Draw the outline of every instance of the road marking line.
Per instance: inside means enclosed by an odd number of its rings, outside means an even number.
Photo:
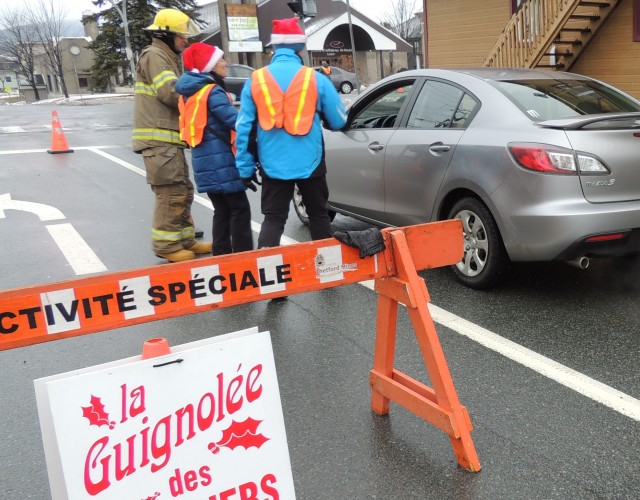
[[[640,422],[640,401],[626,394],[524,347],[430,303],[429,307],[433,320],[439,324],[484,346],[514,361],[591,399],[635,420]],[[116,158],[111,157],[118,163],[144,176],[144,171],[134,166]],[[280,242],[285,245],[299,243],[295,240],[283,235]],[[358,283],[374,291],[374,284],[373,280]],[[261,225],[252,220],[251,225],[253,231],[259,233]],[[212,209],[211,203],[201,197],[201,204]],[[102,156],[112,157],[105,153],[99,152]]]
[[[101,156],[122,166],[146,178],[145,170],[139,168],[130,163],[120,159],[95,147],[87,149],[90,151]]]
[[[600,382],[494,333],[443,309],[429,302],[429,309],[432,317],[435,322],[488,348],[512,360],[593,400],[635,420],[640,422],[640,401],[618,390]],[[369,289],[374,290],[374,280],[359,283]]]
[[[114,162],[146,178],[146,174],[145,170],[138,167],[126,161],[116,157],[99,149],[95,147],[88,148],[89,152],[90,151]],[[199,195],[195,194],[193,199],[200,204],[212,210],[213,208],[211,201]]]
[[[640,421],[640,401],[624,393],[522,346],[455,315],[433,304],[429,304],[430,311],[435,321],[480,344],[567,387],[589,398],[637,421]]]
[[[7,127],[0,127],[0,133],[19,133],[26,132],[24,131],[26,130],[19,126],[11,126]]]
[[[107,271],[107,269],[85,241],[71,224],[66,223],[46,226],[50,234],[77,275],[89,274]]]
[[[26,201],[12,199],[10,193],[7,193],[0,195],[0,219],[6,219],[5,210],[17,210],[31,213],[37,216],[42,221],[60,220],[65,218],[64,214],[59,210],[52,206],[44,204]]]
[[[37,153],[43,153],[48,152],[48,149],[31,149],[29,150],[16,150],[0,151],[0,155],[24,154]],[[112,148],[123,148],[123,145],[106,145],[102,146],[86,146],[76,147],[72,148],[76,151],[81,150],[93,150],[97,148],[105,149]]]

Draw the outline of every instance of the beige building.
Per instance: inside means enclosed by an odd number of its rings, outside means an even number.
[[[426,60],[429,67],[538,67],[578,73],[602,80],[640,99],[640,0],[605,0],[588,2],[579,0],[423,0],[426,16]]]
[[[80,37],[76,38],[61,38],[58,43],[61,54],[63,73],[69,95],[88,93],[92,88],[91,68],[94,60],[94,53],[89,48],[91,39],[87,37]],[[53,91],[51,84],[54,80],[53,76],[46,74],[46,80],[50,93],[60,93],[59,85]]]

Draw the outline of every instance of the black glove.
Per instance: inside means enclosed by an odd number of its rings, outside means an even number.
[[[255,171],[251,178],[241,178],[241,181],[246,188],[256,192],[257,190],[256,184],[259,185],[263,184],[258,180],[258,179],[256,174]]]
[[[378,228],[368,228],[370,229],[359,231],[348,231],[344,232],[336,231],[333,234],[334,237],[344,244],[360,249],[360,258],[362,258],[376,254],[385,250],[385,244],[381,233]]]

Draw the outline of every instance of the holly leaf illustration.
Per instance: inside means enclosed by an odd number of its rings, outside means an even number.
[[[83,412],[83,416],[88,419],[90,425],[95,425],[99,427],[105,425],[109,427],[109,429],[113,429],[115,425],[115,422],[109,420],[109,414],[105,411],[105,407],[100,398],[92,395],[90,401],[90,405],[86,407],[81,407]]]
[[[251,447],[259,448],[269,439],[257,431],[258,426],[263,422],[250,418],[240,422],[232,421],[229,427],[223,431],[222,439],[216,444],[222,447],[226,447],[230,449],[234,449],[241,446],[248,450]]]

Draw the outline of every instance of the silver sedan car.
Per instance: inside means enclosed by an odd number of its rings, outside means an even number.
[[[356,86],[356,77],[355,73],[347,71],[343,69],[334,66],[330,66],[331,71],[329,77],[336,89],[343,94],[350,94]],[[315,71],[321,72],[320,67],[315,67]]]
[[[480,69],[462,70],[414,70],[390,76],[370,88],[350,105],[347,125],[339,132],[324,131],[331,210],[382,226],[401,226],[453,218],[462,219],[464,231],[464,257],[452,270],[465,285],[479,289],[495,286],[513,261],[570,261],[586,268],[590,258],[640,254],[640,102],[605,83],[576,74],[522,69]],[[304,209],[297,196],[296,210],[304,221]]]

